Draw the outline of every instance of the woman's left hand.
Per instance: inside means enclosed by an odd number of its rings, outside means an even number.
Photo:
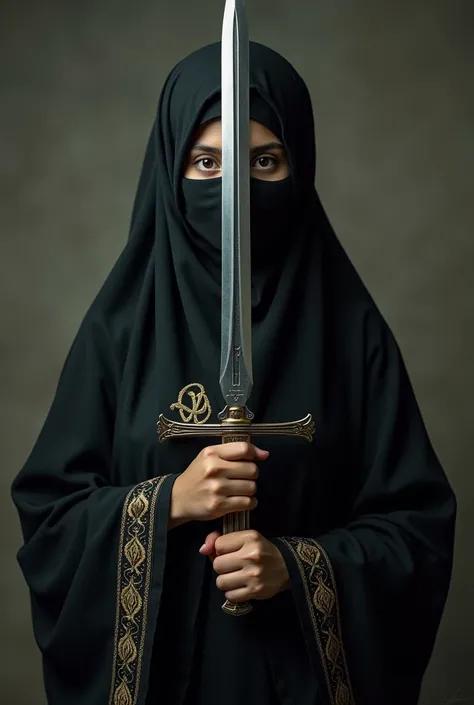
[[[254,530],[248,530],[221,535],[217,532],[210,533],[200,551],[201,555],[208,555],[218,576],[216,581],[217,587],[225,593],[225,597],[230,601],[236,603],[244,602],[248,600],[266,600],[285,590],[290,588],[289,574],[282,555],[276,546]]]

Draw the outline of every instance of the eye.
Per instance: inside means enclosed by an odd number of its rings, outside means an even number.
[[[201,171],[214,171],[219,169],[217,162],[213,158],[209,157],[200,157],[194,161],[194,165]]]
[[[252,164],[252,168],[256,168],[262,171],[269,171],[275,169],[279,164],[279,160],[277,157],[270,155],[261,155],[254,159]]]

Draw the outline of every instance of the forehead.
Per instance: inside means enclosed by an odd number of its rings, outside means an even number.
[[[221,121],[220,117],[204,123],[195,134],[192,141],[192,146],[197,143],[204,144],[208,146],[221,146],[222,138]],[[280,142],[277,136],[269,129],[262,124],[254,120],[250,120],[250,145],[251,147],[270,142]]]

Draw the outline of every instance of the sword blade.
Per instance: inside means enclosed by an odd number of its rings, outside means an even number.
[[[245,406],[252,388],[251,309],[250,213],[249,120],[249,40],[243,0],[227,0],[224,15],[222,38],[222,180],[222,282],[220,386],[227,405]]]

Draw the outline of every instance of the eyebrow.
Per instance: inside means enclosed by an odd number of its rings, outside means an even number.
[[[277,142],[273,141],[264,144],[255,146],[250,149],[250,154],[253,155],[257,153],[271,150],[275,150],[284,151],[285,149],[284,144]],[[207,145],[201,144],[195,144],[192,148],[191,152],[200,152],[218,155],[222,155],[222,149],[217,147],[212,147]]]

